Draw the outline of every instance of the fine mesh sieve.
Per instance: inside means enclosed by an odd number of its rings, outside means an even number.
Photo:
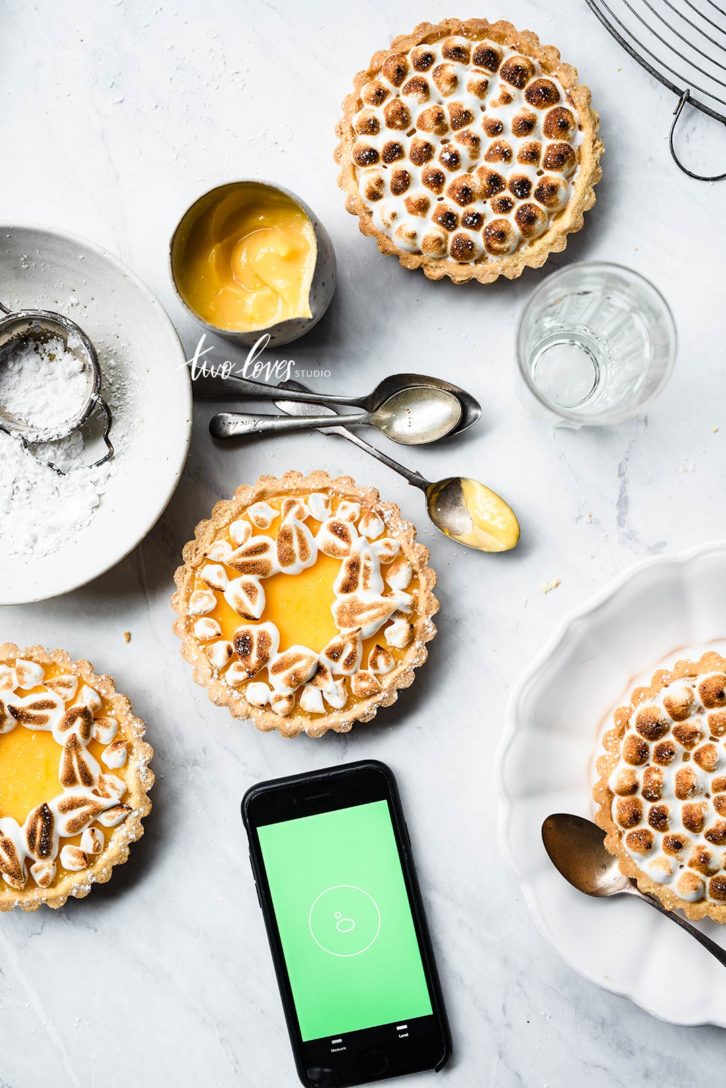
[[[103,440],[107,449],[104,455],[87,467],[93,467],[108,461],[115,453],[109,436],[112,420],[110,408],[101,395],[101,373],[96,350],[87,335],[74,321],[58,313],[36,309],[11,311],[0,302],[0,310],[5,316],[0,319],[0,368],[7,366],[19,350],[33,343],[40,348],[57,338],[63,343],[65,350],[80,363],[84,382],[80,383],[77,401],[69,410],[67,417],[45,426],[40,422],[30,421],[15,413],[0,399],[0,429],[20,439],[26,445],[56,441],[79,429],[98,409],[104,416]],[[50,466],[62,475],[62,470],[49,461]],[[52,367],[53,361],[49,358],[47,365]]]

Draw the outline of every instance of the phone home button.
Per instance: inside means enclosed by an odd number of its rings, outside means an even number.
[[[382,1075],[387,1071],[389,1063],[388,1057],[384,1051],[380,1050],[372,1050],[362,1056],[362,1071],[365,1075],[376,1076]]]

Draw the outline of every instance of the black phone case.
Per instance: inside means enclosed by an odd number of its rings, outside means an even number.
[[[420,939],[421,953],[427,977],[430,981],[433,1010],[440,1025],[444,1043],[442,1058],[432,1067],[437,1073],[448,1063],[452,1052],[452,1040],[427,922],[396,779],[390,767],[378,760],[361,760],[311,772],[268,780],[254,785],[246,791],[241,804],[241,813],[250,846],[249,856],[259,904],[262,912],[289,1036],[299,1079],[308,1088],[316,1088],[308,1078],[303,1056],[303,1046],[299,1030],[283,952],[274,918],[274,908],[268,895],[254,854],[252,828],[249,812],[250,805],[254,798],[262,793],[298,784],[325,784],[330,778],[352,773],[359,769],[375,770],[385,777],[388,787],[396,835],[403,847],[403,864],[404,874],[410,894],[412,911]],[[351,1086],[393,1078],[383,1075],[366,1076],[364,1080],[346,1082]]]

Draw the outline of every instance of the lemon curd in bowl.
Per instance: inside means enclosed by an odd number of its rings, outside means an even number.
[[[329,303],[335,280],[335,263],[329,238],[310,210],[290,192],[267,183],[251,181],[225,184],[200,197],[185,213],[173,237],[171,247],[172,276],[181,299],[199,321],[212,330],[245,343],[251,343],[262,333],[269,332],[272,343],[283,343],[298,337],[318,320]]]

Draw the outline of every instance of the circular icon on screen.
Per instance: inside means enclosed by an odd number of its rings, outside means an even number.
[[[342,884],[330,887],[319,894],[310,907],[308,921],[310,933],[317,945],[328,954],[338,957],[350,957],[359,955],[368,950],[375,942],[380,932],[381,918],[377,903],[369,893],[355,885]]]

